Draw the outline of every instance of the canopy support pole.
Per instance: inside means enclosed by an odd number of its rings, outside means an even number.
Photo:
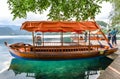
[[[61,32],[61,46],[63,46],[63,32]]]
[[[42,37],[43,43],[43,47],[44,45],[44,32],[42,32],[42,35],[43,39]]]
[[[33,41],[32,39],[33,43],[33,46],[35,46],[35,43],[34,32],[32,32],[32,37]]]
[[[80,42],[80,34],[78,32],[78,46]]]
[[[100,27],[99,27],[94,19],[92,20],[94,21],[96,26],[98,27],[104,38],[108,44],[110,48],[114,48],[112,46],[105,35],[102,31]]]
[[[90,41],[90,29],[89,31],[89,45],[88,50],[90,53],[90,44],[91,46]]]

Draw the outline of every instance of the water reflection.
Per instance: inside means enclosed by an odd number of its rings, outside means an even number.
[[[96,78],[98,75],[100,70],[103,70],[113,61],[105,57],[100,57],[98,58],[87,59],[75,60],[59,61],[32,61],[17,59],[16,58],[12,59],[11,64],[7,72],[14,72],[14,77],[11,78],[12,79],[22,78],[23,79],[96,79]],[[10,79],[10,76],[9,78]]]

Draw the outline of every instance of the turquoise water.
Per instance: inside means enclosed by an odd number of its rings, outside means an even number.
[[[3,44],[4,41],[7,41],[8,43],[25,42],[30,43],[32,41],[30,36],[26,38],[21,36],[20,36],[18,37],[14,37],[0,38],[0,56],[1,54],[0,61],[0,79],[97,79],[97,78],[100,74],[100,72],[106,68],[112,61],[112,60],[105,57],[100,57],[85,59],[74,60],[56,61],[44,61],[26,60],[14,58],[10,55],[7,49]]]

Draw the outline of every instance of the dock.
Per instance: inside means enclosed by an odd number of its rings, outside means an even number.
[[[108,56],[107,57],[114,60],[113,61],[107,68],[106,68],[104,72],[103,71],[97,79],[120,79],[120,40],[116,42],[118,42],[117,48],[118,46],[118,51],[113,54],[112,54]]]

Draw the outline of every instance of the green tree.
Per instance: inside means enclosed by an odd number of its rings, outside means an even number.
[[[112,24],[111,22],[112,26],[114,26],[117,24],[120,24],[120,20],[119,22],[120,18],[120,0],[111,0],[111,1],[113,8],[113,9],[110,15],[111,20]]]
[[[103,26],[106,28],[102,28],[102,33],[103,31],[106,35],[108,30],[107,28],[108,24],[106,22],[102,21],[96,21],[98,25]]]
[[[106,27],[107,27],[108,24],[106,22],[102,21],[95,21],[100,25]]]
[[[96,14],[100,13],[100,9],[101,7],[102,6],[98,5],[104,1],[110,1],[108,0],[8,0],[9,8],[11,11],[11,15],[12,13],[14,17],[13,20],[17,18],[17,17],[20,18],[26,18],[28,12],[40,13],[41,14],[48,9],[49,9],[49,12],[47,16],[50,17],[47,19],[54,20],[71,20],[73,17],[76,21],[90,19],[90,18],[94,18]]]

